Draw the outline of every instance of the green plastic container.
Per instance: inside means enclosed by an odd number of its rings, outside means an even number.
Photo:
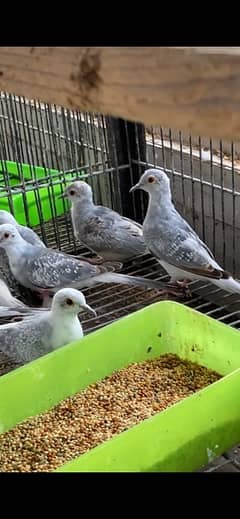
[[[7,172],[10,179],[10,185],[12,188],[12,196],[14,212],[20,224],[26,225],[25,206],[28,208],[29,220],[30,226],[34,227],[40,223],[38,207],[40,205],[43,220],[46,222],[55,217],[62,215],[70,206],[69,201],[56,198],[62,193],[61,184],[54,184],[54,181],[58,181],[61,176],[61,172],[57,170],[17,163],[10,161],[0,162],[0,209],[10,211],[10,207],[5,185],[3,171]],[[22,193],[14,193],[14,190],[23,180],[28,181],[25,191],[24,198]],[[41,187],[41,181],[43,184],[46,177],[46,173],[51,176],[52,181],[50,185]],[[35,181],[37,178],[39,185],[37,190],[32,188],[30,180]],[[73,179],[72,174],[65,174],[64,179],[68,182],[72,182]]]
[[[87,453],[61,467],[56,471],[71,472],[107,472],[172,471],[192,471],[196,470],[240,441],[240,332],[201,314],[178,303],[164,301],[149,306],[87,336],[82,340],[66,346],[0,378],[0,433],[13,427],[22,420],[48,410],[58,402],[130,363],[158,357],[163,354],[170,352],[215,370],[224,376],[221,380],[105,442]]]

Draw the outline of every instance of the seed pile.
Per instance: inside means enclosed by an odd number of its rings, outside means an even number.
[[[116,434],[125,430],[221,378],[219,374],[193,363],[183,360],[172,354],[166,354],[157,359],[133,364],[114,373],[100,382],[93,384],[86,389],[66,399],[58,404],[48,412],[27,420],[13,429],[0,436],[0,472],[50,472],[66,462],[82,454]]]

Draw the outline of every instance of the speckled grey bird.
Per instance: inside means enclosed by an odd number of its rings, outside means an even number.
[[[32,317],[17,323],[12,323],[0,326],[0,350],[6,355],[15,361],[25,362],[29,362],[69,343],[83,337],[83,332],[81,324],[78,318],[79,311],[86,311],[96,316],[96,312],[87,304],[84,295],[77,290],[66,288],[57,292],[54,297],[52,302],[52,306],[50,310],[46,310],[39,316]]]
[[[240,293],[240,284],[216,262],[211,251],[191,227],[176,210],[172,201],[170,182],[164,170],[148,169],[141,177],[138,183],[130,189],[131,192],[137,189],[142,189],[149,194],[149,202],[147,211],[143,226],[143,234],[145,242],[149,250],[159,261],[163,267],[169,274],[172,283],[182,280],[190,280],[199,279],[206,280],[231,293]]]
[[[41,247],[46,247],[45,245],[37,234],[30,228],[22,225],[17,222],[17,221],[11,213],[4,210],[0,210],[0,225],[5,224],[9,224],[7,223],[14,225],[18,230],[18,231],[24,240],[33,245]]]
[[[60,289],[66,287],[81,288],[95,285],[97,283],[116,283],[151,288],[161,289],[166,287],[166,283],[146,278],[126,275],[113,272],[109,272],[110,264],[106,267],[102,265],[94,265],[90,264],[86,261],[82,261],[55,250],[33,246],[25,241],[20,235],[16,227],[9,224],[0,225],[0,247],[4,248],[8,257],[10,268],[16,280],[24,286],[45,296],[55,292]]]
[[[86,182],[80,181],[76,181],[69,185],[66,189],[62,196],[67,198],[72,202],[71,214],[75,238],[78,240],[92,251],[96,253],[106,260],[123,262],[132,259],[132,258],[146,253],[146,248],[143,238],[142,226],[134,221],[123,216],[107,207],[94,204],[92,189]]]

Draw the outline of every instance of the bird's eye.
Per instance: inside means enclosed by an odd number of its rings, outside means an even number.
[[[69,307],[70,306],[74,304],[72,300],[73,299],[68,298],[67,300],[66,298],[66,303]]]
[[[74,196],[75,192],[74,190],[70,190],[70,195],[73,196]]]
[[[4,233],[4,238],[7,238],[5,239],[9,238],[10,234],[7,232]]]
[[[153,183],[155,180],[154,176],[150,176],[149,178],[148,176],[148,181],[149,183]]]

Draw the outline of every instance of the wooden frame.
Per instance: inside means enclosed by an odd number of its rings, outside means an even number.
[[[36,98],[49,103],[53,103],[75,109],[94,111],[150,125],[160,125],[199,135],[225,138],[231,140],[240,140],[240,47],[223,48],[181,47],[15,47],[0,47],[0,89],[18,95],[23,95],[30,99]]]

